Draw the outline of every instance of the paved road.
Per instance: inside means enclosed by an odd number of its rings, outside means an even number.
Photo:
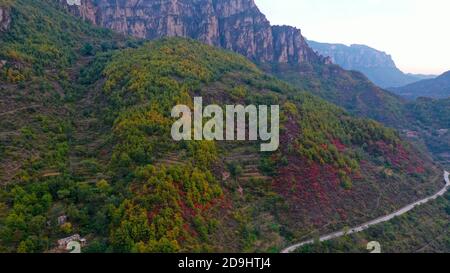
[[[321,237],[320,240],[322,242],[341,237],[347,235],[360,232],[365,230],[372,226],[385,222],[389,221],[398,216],[400,216],[410,211],[416,207],[424,204],[430,201],[434,200],[443,195],[449,190],[450,186],[449,172],[445,171],[444,174],[444,179],[446,183],[444,187],[438,192],[432,196],[426,198],[406,206],[403,208],[393,213],[376,219],[363,224],[357,227],[355,227],[346,232],[342,231],[337,232]],[[309,240],[291,246],[283,250],[282,249],[282,253],[291,253],[300,247],[305,246],[303,245],[313,244],[315,240]]]

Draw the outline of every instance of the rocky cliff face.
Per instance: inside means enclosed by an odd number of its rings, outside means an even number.
[[[329,57],[332,61],[332,62],[341,66],[345,69],[359,71],[366,75],[369,79],[379,86],[385,88],[402,86],[427,78],[431,78],[434,76],[406,74],[397,68],[391,56],[386,53],[364,45],[353,45],[349,46],[341,44],[336,44],[320,43],[312,41],[308,41],[308,44],[321,55]]]
[[[334,44],[320,43],[309,41],[309,43],[313,49],[319,52],[319,54],[331,57],[334,63],[341,65],[342,67],[350,70],[361,67],[370,68],[397,68],[391,56],[383,52],[364,45],[354,45],[348,46],[341,44]]]
[[[10,12],[9,8],[4,7],[0,7],[0,32],[2,32],[8,30],[11,20]]]
[[[295,63],[310,62],[314,62],[320,57],[314,53],[308,45],[305,39],[302,35],[300,30],[289,26],[274,26],[272,27],[274,46],[274,51],[276,54],[275,61],[279,63]],[[327,63],[327,59],[322,59],[321,62],[326,61]]]
[[[96,25],[112,29],[121,33],[141,38],[154,39],[165,37],[189,37],[203,42],[210,45],[217,46],[237,52],[255,61],[264,62],[298,63],[307,62],[323,62],[324,60],[310,49],[299,29],[287,26],[273,27],[263,14],[259,10],[253,0],[94,0],[59,0],[73,13]]]

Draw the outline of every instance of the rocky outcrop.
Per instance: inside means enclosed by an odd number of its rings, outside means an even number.
[[[315,54],[313,50],[309,48],[299,29],[286,26],[271,26],[265,15],[261,13],[253,0],[99,0],[59,0],[74,14],[96,25],[108,28],[120,33],[148,39],[155,39],[163,37],[187,37],[195,39],[210,45],[217,46],[237,52],[257,62],[278,62],[285,63],[324,62],[324,59]]]
[[[307,43],[305,39],[302,35],[300,30],[290,26],[273,26],[272,28],[274,37],[274,51],[276,54],[275,61],[279,63],[292,63],[313,62],[317,60],[317,56],[310,48]]]
[[[11,21],[10,9],[6,7],[0,7],[0,32],[8,31]]]
[[[334,44],[320,43],[312,41],[308,41],[309,45],[320,54],[332,57],[333,62],[340,65],[344,68],[351,70],[357,68],[363,67],[368,68],[397,68],[391,56],[386,53],[364,45],[356,45],[356,44],[349,46],[341,44]]]

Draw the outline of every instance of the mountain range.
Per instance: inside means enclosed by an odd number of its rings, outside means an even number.
[[[425,97],[439,99],[445,99],[450,97],[450,71],[448,71],[438,77],[434,79],[429,79],[416,82],[402,87],[396,88],[391,88],[389,89],[403,97],[414,100],[420,97]]]
[[[438,138],[432,137],[437,130],[449,128],[450,124],[440,123],[440,128],[428,126],[418,121],[412,109],[420,108],[422,116],[435,116],[441,103],[432,101],[436,107],[423,108],[420,101],[416,107],[401,97],[374,84],[363,73],[356,71],[348,71],[333,63],[330,57],[322,56],[309,46],[299,29],[289,26],[272,26],[265,16],[260,11],[253,0],[163,0],[124,1],[90,0],[80,0],[78,5],[68,5],[67,1],[59,0],[60,4],[71,13],[97,26],[108,28],[125,35],[153,40],[163,37],[182,37],[195,39],[212,46],[216,46],[239,53],[255,63],[265,72],[288,82],[301,90],[305,90],[345,109],[353,115],[373,119],[391,127],[406,131],[410,130],[418,132],[425,146],[434,156],[450,145],[441,145],[447,134]],[[391,58],[376,52],[377,59],[381,59],[385,66],[396,67]],[[372,50],[363,50],[369,54],[373,54]],[[427,108],[431,113],[422,111]]]
[[[117,32],[139,38],[154,39],[165,37],[187,37],[198,40],[209,45],[221,47],[241,54],[254,61],[263,62],[297,63],[308,62],[322,62],[321,57],[317,55],[307,46],[306,42],[299,29],[287,26],[273,26],[259,10],[253,0],[152,0],[136,1],[81,0],[80,5],[74,4],[70,6],[66,0],[60,0],[70,11],[95,25],[112,29]]]
[[[429,195],[442,187],[440,167],[420,147],[405,140],[399,132],[380,123],[400,127],[415,119],[417,128],[445,129],[447,118],[434,119],[441,111],[434,101],[423,102],[414,112],[405,112],[413,105],[371,83],[362,73],[347,71],[315,53],[308,45],[298,29],[285,26],[271,26],[251,0],[170,0],[112,1],[14,0],[1,3],[0,60],[0,240],[0,252],[62,252],[57,240],[77,233],[88,239],[84,252],[277,252],[290,243],[368,221]],[[170,136],[171,108],[178,104],[192,105],[194,96],[201,96],[207,104],[227,105],[232,104],[275,104],[281,106],[280,150],[272,153],[260,153],[256,142],[184,141],[175,143]],[[448,220],[436,219],[440,226]]]
[[[361,72],[369,78],[375,84],[383,88],[401,87],[421,80],[437,77],[433,75],[407,74],[398,69],[391,56],[386,53],[364,45],[353,44],[349,46],[341,44],[337,44],[321,43],[309,40],[308,43],[311,48],[323,56],[330,57],[333,63],[337,64],[348,70],[353,70]]]
[[[139,38],[154,39],[162,37],[183,37],[192,38],[210,45],[230,50],[245,56],[260,66],[264,71],[278,76],[302,89],[307,90],[345,108],[352,113],[377,120],[392,126],[406,123],[401,113],[403,103],[400,98],[372,84],[365,76],[358,72],[350,72],[332,64],[329,58],[320,56],[307,43],[300,30],[289,26],[271,26],[265,15],[261,13],[253,0],[175,0],[113,1],[101,0],[97,1],[81,0],[80,4],[69,5],[66,0],[60,0],[61,5],[72,13],[97,26],[109,28],[119,33]]]

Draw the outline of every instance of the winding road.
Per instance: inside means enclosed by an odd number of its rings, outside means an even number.
[[[416,207],[424,204],[436,199],[441,196],[442,196],[449,190],[450,186],[449,172],[445,171],[444,174],[445,186],[438,192],[432,196],[426,198],[406,206],[403,208],[393,213],[376,219],[363,224],[357,227],[352,228],[348,231],[341,231],[333,233],[320,237],[320,242],[322,242],[363,231],[375,225],[392,220],[394,218],[402,215],[410,211]],[[291,253],[300,247],[314,243],[314,240],[309,240],[291,246],[281,251],[281,253]]]

